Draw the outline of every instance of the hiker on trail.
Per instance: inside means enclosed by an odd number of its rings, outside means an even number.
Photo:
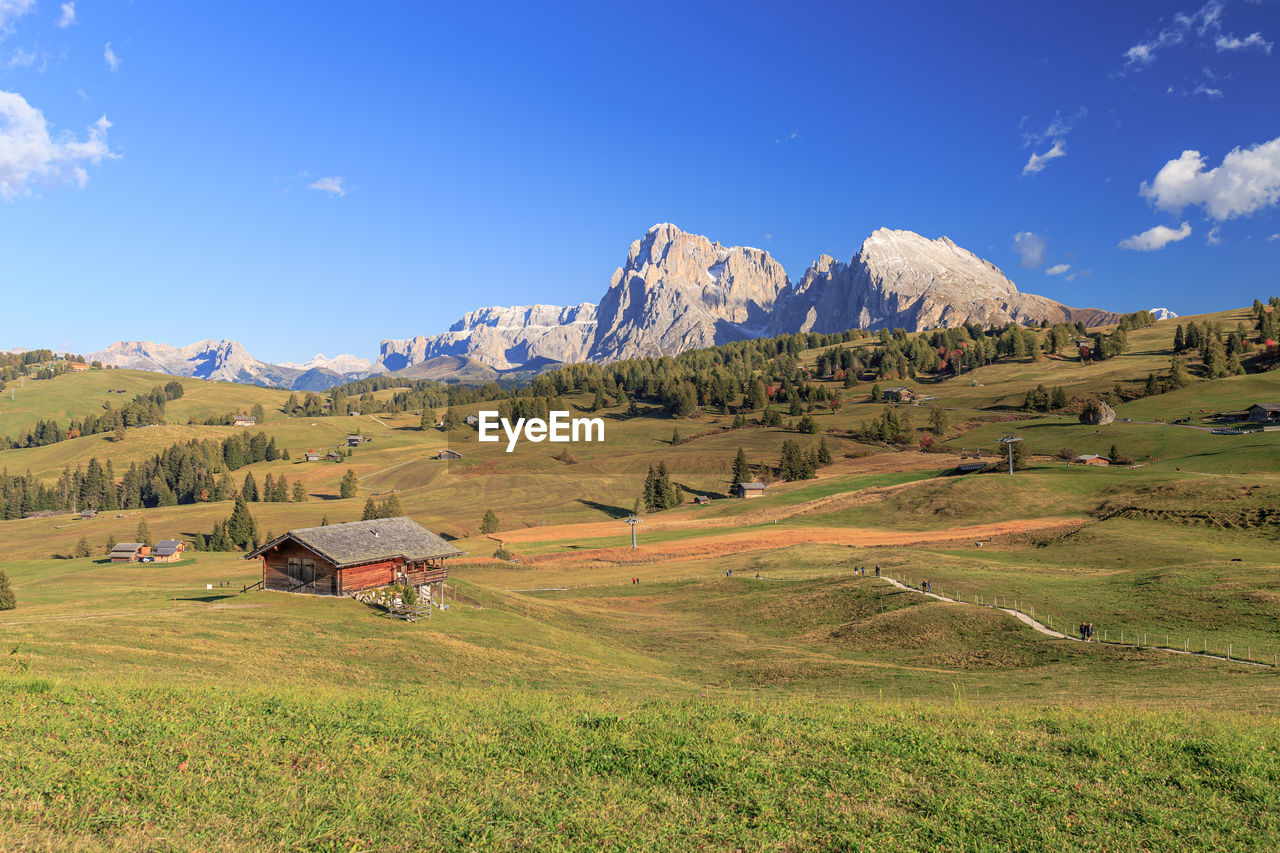
[[[1086,623],[1087,642],[1092,642],[1094,634],[1094,627],[1092,623]]]
[[[880,568],[877,563],[875,567],[875,575],[877,578],[880,577]]]
[[[1087,623],[1082,622],[1079,627],[1080,637],[1081,641],[1087,641],[1088,632],[1088,628]]]

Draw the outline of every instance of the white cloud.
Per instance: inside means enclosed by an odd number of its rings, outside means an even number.
[[[1050,267],[1044,271],[1046,274],[1052,276],[1064,274],[1070,269],[1070,264],[1061,263]]]
[[[88,127],[88,138],[81,142],[71,135],[51,136],[44,116],[17,93],[0,91],[0,198],[10,200],[31,195],[33,186],[45,184],[53,185],[71,183],[83,188],[89,178],[83,164],[99,164],[102,160],[116,157],[107,146],[106,134],[111,125],[104,116]]]
[[[64,29],[73,25],[76,23],[76,11],[74,2],[65,2],[61,4],[61,15],[57,23],[57,26]]]
[[[1192,92],[1192,94],[1203,94],[1212,99],[1222,97],[1223,93],[1221,89],[1213,88],[1207,86],[1203,84],[1199,84]]]
[[[1186,42],[1193,33],[1203,38],[1220,32],[1224,3],[1219,0],[1210,0],[1197,11],[1191,14],[1179,13],[1174,15],[1172,23],[1163,29],[1153,38],[1133,44],[1124,54],[1126,69],[1147,67],[1154,63],[1158,52],[1170,47],[1178,46]]]
[[[1066,156],[1065,144],[1060,140],[1055,142],[1051,149],[1043,154],[1037,154],[1033,152],[1024,167],[1022,173],[1024,175],[1038,173],[1042,171],[1051,160]]]
[[[1275,242],[1280,241],[1280,233],[1274,233],[1267,238],[1267,242]]]
[[[1216,246],[1221,244],[1221,230],[1220,226],[1213,226],[1206,236],[1206,245],[1211,246]]]
[[[1032,132],[1023,134],[1024,146],[1037,145],[1049,140],[1057,141],[1067,136],[1074,128],[1077,123],[1088,114],[1088,110],[1082,105],[1073,113],[1064,118],[1060,111],[1055,112],[1054,116],[1044,131],[1038,133]],[[1027,122],[1027,116],[1023,116],[1019,123],[1021,129]]]
[[[112,72],[116,71],[122,62],[115,53],[112,48],[111,43],[107,42],[105,46],[104,51],[104,60]]]
[[[346,192],[344,185],[344,177],[336,176],[338,177],[323,177],[308,185],[309,189],[316,190],[340,197],[345,196]]]
[[[1274,44],[1265,40],[1259,32],[1254,32],[1244,39],[1240,39],[1234,36],[1227,36],[1219,35],[1214,43],[1219,52],[1242,50],[1252,48],[1256,48],[1269,55]]]
[[[1043,264],[1046,247],[1046,241],[1042,236],[1029,232],[1021,232],[1015,235],[1013,242],[1013,250],[1020,255],[1022,267],[1030,269],[1037,268]]]
[[[1280,137],[1247,149],[1235,148],[1225,156],[1220,166],[1206,170],[1204,158],[1198,151],[1186,150],[1177,159],[1166,162],[1150,184],[1142,182],[1139,193],[1160,209],[1176,212],[1189,205],[1202,205],[1210,216],[1220,221],[1246,215],[1276,204],[1280,199]]]
[[[1117,245],[1121,248],[1147,252],[1161,249],[1167,244],[1185,239],[1193,232],[1188,222],[1183,222],[1179,229],[1173,229],[1166,226],[1157,226],[1122,241]]]
[[[17,48],[7,64],[9,69],[22,68],[29,68],[33,66],[37,57],[35,50],[25,51],[21,48]]]
[[[30,11],[35,6],[35,0],[0,0],[0,36],[11,32],[11,25],[13,21]]]
[[[1079,277],[1092,277],[1092,269],[1088,268],[1083,270],[1074,271],[1066,275],[1065,279],[1069,282],[1076,280]]]

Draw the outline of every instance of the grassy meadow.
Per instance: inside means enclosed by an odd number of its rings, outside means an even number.
[[[565,445],[480,443],[473,428],[420,430],[418,413],[332,418],[285,417],[285,391],[182,379],[187,394],[166,407],[167,425],[0,453],[0,467],[49,481],[96,456],[121,470],[177,441],[225,437],[236,428],[188,425],[188,419],[264,406],[263,430],[292,456],[233,472],[303,483],[306,501],[250,504],[261,533],[359,519],[366,499],[397,495],[409,516],[452,539],[466,554],[449,565],[448,608],[410,625],[356,601],[241,590],[261,578],[259,564],[234,553],[190,553],[176,564],[109,565],[101,555],[145,520],[156,539],[204,534],[231,511],[229,502],[0,521],[3,562],[19,606],[0,613],[0,849],[63,850],[713,849],[718,850],[1274,849],[1280,845],[1280,666],[1280,604],[1280,431],[1225,437],[1208,432],[1212,413],[1280,399],[1280,372],[1232,377],[1122,404],[1107,428],[1016,411],[1029,387],[1060,385],[1077,397],[1167,372],[1174,322],[1130,332],[1130,352],[1097,365],[1070,356],[995,364],[940,382],[905,382],[947,409],[952,426],[934,451],[858,440],[858,429],[885,409],[867,400],[870,383],[843,390],[841,410],[817,409],[818,436],[783,427],[729,429],[733,416],[712,412],[681,419],[604,409],[605,443]],[[25,383],[0,410],[0,430],[10,435],[41,418],[79,416],[165,382],[158,374],[108,370]],[[787,438],[809,448],[825,438],[833,459],[812,481],[771,482],[764,498],[737,501],[725,495],[737,448],[764,478]],[[664,461],[687,503],[643,518],[634,551],[626,524],[648,468]],[[1022,435],[1031,459],[1018,474],[955,474],[962,450],[992,458],[1004,431]],[[1084,644],[1045,636],[991,606],[995,602],[1067,632],[1090,620],[1105,643]],[[1055,457],[1062,447],[1105,455],[1114,443],[1134,466],[1069,466]],[[371,438],[339,463],[302,461],[304,450],[330,451],[356,430]],[[963,601],[940,602],[873,577],[874,568]],[[360,477],[357,496],[340,500],[339,482],[348,467]],[[501,519],[498,533],[479,533],[486,509]],[[66,559],[83,536],[96,557]],[[572,394],[565,399],[584,416],[591,398]],[[924,427],[929,408],[900,406]],[[464,454],[450,463],[432,458],[446,446]],[[1249,661],[1173,653],[1185,648]],[[491,558],[501,543],[519,562]],[[1248,312],[1220,314],[1228,329]]]

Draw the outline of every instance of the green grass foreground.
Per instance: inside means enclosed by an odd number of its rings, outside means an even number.
[[[1280,842],[1280,724],[1273,718],[1175,716],[1123,707],[1017,710],[899,703],[747,698],[733,695],[639,702],[492,686],[346,695],[68,685],[11,675],[0,681],[0,843],[3,849],[478,849],[964,849],[1275,849]]]

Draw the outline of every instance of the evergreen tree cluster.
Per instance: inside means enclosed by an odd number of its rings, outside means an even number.
[[[392,494],[383,501],[376,501],[371,497],[367,499],[362,515],[362,520],[369,520],[400,517],[405,514],[399,498],[396,494]]]
[[[899,412],[895,406],[887,405],[880,416],[868,424],[862,423],[857,433],[862,440],[907,444],[915,441],[916,433],[910,411]]]
[[[262,544],[256,522],[243,499],[237,498],[231,514],[226,520],[215,523],[212,532],[206,535],[197,535],[193,541],[193,546],[196,550],[211,551],[247,551],[258,547]]]
[[[783,441],[777,473],[780,478],[787,481],[805,480],[815,478],[818,468],[831,464],[832,459],[824,437],[818,446],[803,451],[797,442],[790,440]]]
[[[674,485],[669,476],[665,462],[659,462],[656,466],[651,464],[646,477],[641,501],[645,509],[649,511],[657,511],[674,508],[681,504],[680,489]]]
[[[73,470],[67,466],[53,486],[42,484],[29,474],[18,476],[0,473],[0,517],[11,519],[39,511],[123,510],[234,499],[238,494],[226,473],[250,464],[282,458],[273,439],[261,432],[254,435],[238,433],[221,441],[206,439],[174,444],[140,463],[132,463],[119,481],[110,458],[104,465],[95,457]]]

